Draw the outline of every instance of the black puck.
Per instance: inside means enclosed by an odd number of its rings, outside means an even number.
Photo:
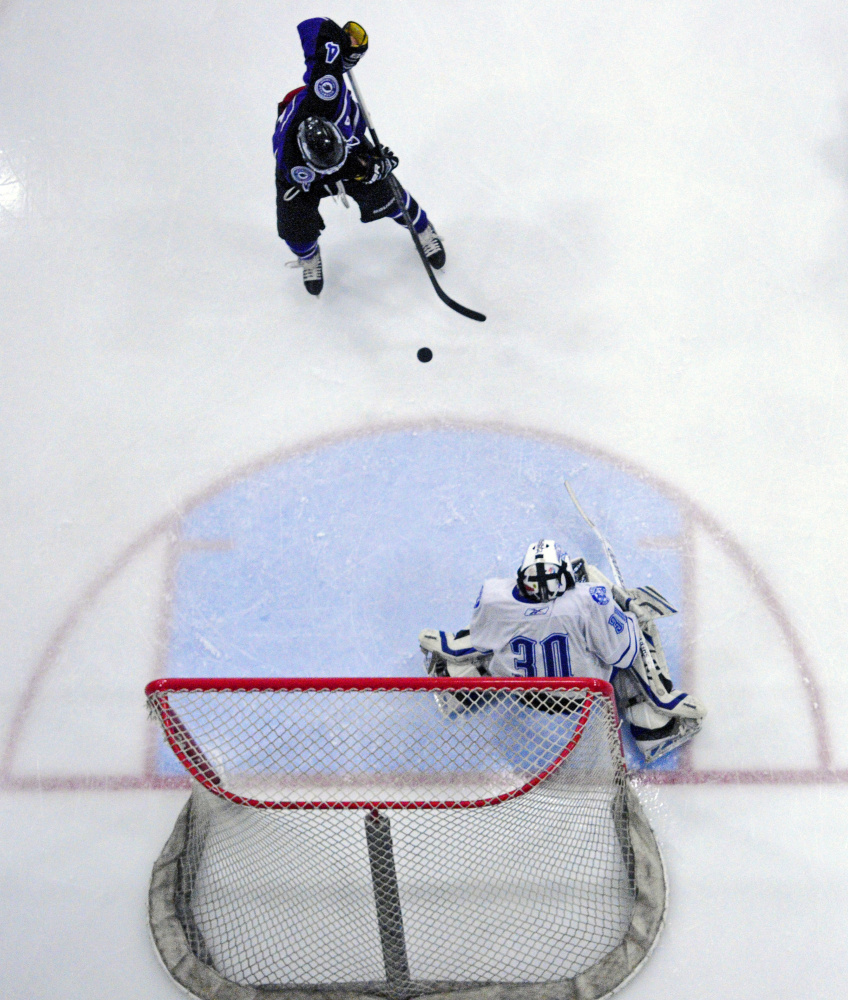
[[[431,361],[433,354],[432,350],[427,347],[421,347],[417,352],[417,357],[419,361],[425,363]]]

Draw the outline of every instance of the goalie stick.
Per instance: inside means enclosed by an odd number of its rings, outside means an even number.
[[[613,550],[604,536],[594,523],[585,512],[578,501],[574,492],[569,482],[565,480],[564,485],[576,509],[582,518],[595,534],[602,545],[603,550],[612,570],[614,579],[616,583],[620,588],[625,589],[624,581]]]
[[[626,590],[622,574],[611,546],[600,530],[582,508],[573,489],[568,481],[564,480],[565,487],[577,511],[599,540],[611,568],[615,582],[620,589]],[[655,663],[640,628],[638,632],[640,649],[651,683],[661,685]]]
[[[451,308],[465,317],[481,322],[486,321],[486,316],[459,304],[444,292],[436,279],[429,261],[426,256],[418,234],[415,230],[406,206],[402,187],[393,172],[387,178],[396,202],[403,216],[417,250],[435,290],[440,299]],[[382,146],[375,130],[369,113],[360,92],[352,70],[346,72],[374,144],[378,149]]]

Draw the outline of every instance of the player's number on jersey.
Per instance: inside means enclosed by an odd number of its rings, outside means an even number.
[[[523,636],[515,637],[509,645],[515,657],[514,667],[526,677],[544,676],[549,677],[571,677],[569,646],[569,638],[567,633],[552,633],[540,641]],[[538,668],[541,664],[542,670],[540,675]]]

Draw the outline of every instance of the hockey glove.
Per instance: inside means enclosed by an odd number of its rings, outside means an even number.
[[[367,158],[363,158],[363,167],[362,176],[357,176],[356,180],[360,180],[367,184],[372,184],[383,180],[388,177],[397,166],[399,161],[388,147],[382,146]]]
[[[349,21],[343,26],[342,57],[342,65],[345,72],[354,68],[368,49],[368,37],[364,28],[356,22]]]
[[[462,630],[456,634],[435,630],[423,630],[419,636],[419,644],[424,655],[426,672],[431,676],[472,677],[489,675],[485,665],[492,656],[471,646],[467,642],[468,630]]]

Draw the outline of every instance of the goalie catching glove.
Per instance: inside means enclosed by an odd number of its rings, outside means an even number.
[[[465,629],[455,633],[426,629],[419,634],[419,644],[424,655],[426,672],[431,676],[444,677],[467,677],[490,676],[486,666],[491,655],[468,644],[469,630]]]

